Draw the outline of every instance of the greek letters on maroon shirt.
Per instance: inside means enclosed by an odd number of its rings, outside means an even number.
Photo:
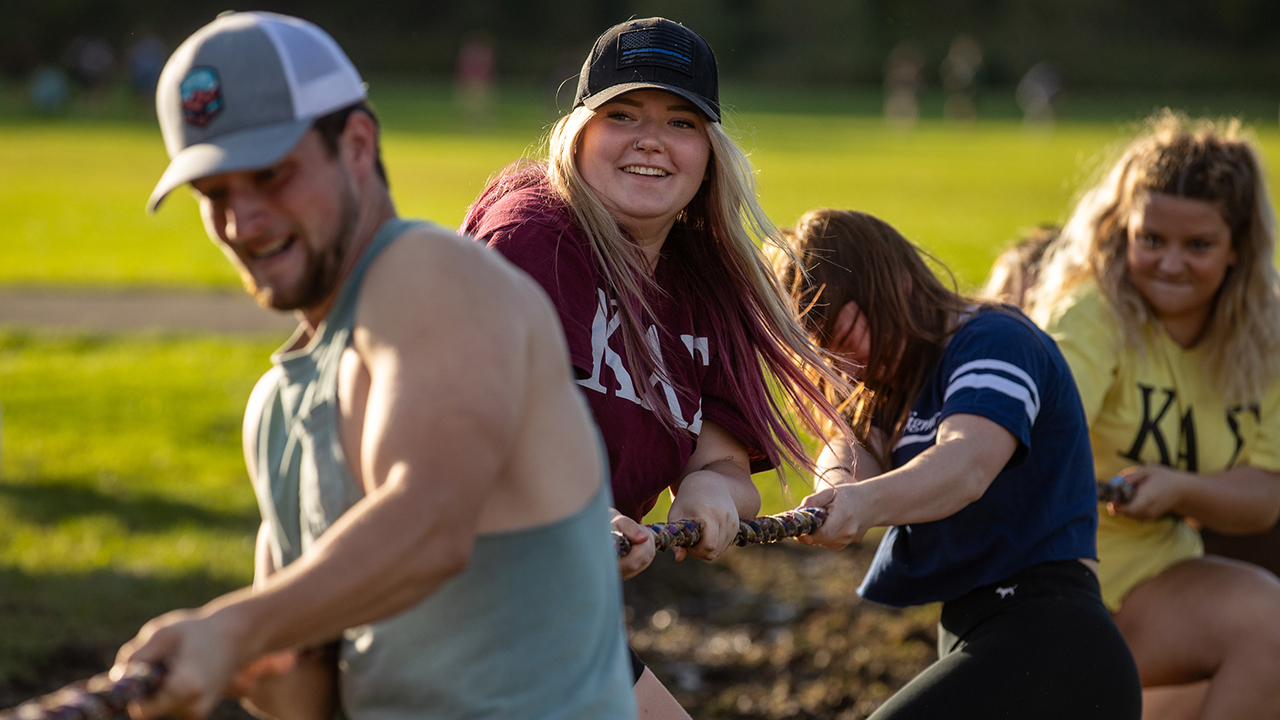
[[[729,389],[725,370],[697,309],[677,281],[682,275],[665,254],[655,269],[655,280],[667,293],[650,301],[654,316],[640,319],[667,377],[640,378],[625,365],[619,312],[602,285],[585,235],[561,202],[549,197],[544,184],[511,191],[499,198],[482,198],[464,220],[463,230],[495,249],[539,283],[557,308],[576,375],[602,434],[610,462],[615,508],[637,521],[652,508],[661,492],[681,477],[705,420],[721,426],[751,451],[753,472],[768,469],[760,447]],[[655,385],[681,429],[674,433],[641,401],[640,382]],[[678,226],[666,243],[680,242]]]

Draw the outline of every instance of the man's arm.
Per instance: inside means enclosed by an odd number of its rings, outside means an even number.
[[[138,707],[140,717],[154,717],[166,712],[194,718],[208,712],[233,673],[271,651],[311,646],[337,636],[346,628],[385,618],[417,603],[466,567],[487,495],[499,477],[519,424],[524,393],[527,331],[504,276],[474,256],[484,250],[445,236],[421,242],[402,240],[384,253],[370,270],[363,286],[354,345],[368,374],[368,399],[361,429],[361,469],[367,495],[332,526],[304,557],[275,573],[257,592],[247,589],[222,597],[194,612],[168,615],[151,622],[121,653],[121,661],[167,661],[171,671],[156,699]]]
[[[336,642],[303,651],[288,650],[263,656],[239,673],[232,685],[243,694],[241,702],[253,715],[280,720],[331,720],[336,705],[337,671]],[[264,522],[260,527],[256,544],[254,588],[264,587],[275,571],[270,524]]]

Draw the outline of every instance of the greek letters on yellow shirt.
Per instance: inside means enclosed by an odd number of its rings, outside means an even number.
[[[1201,348],[1182,349],[1159,326],[1151,328],[1141,349],[1123,341],[1119,318],[1095,282],[1081,284],[1055,308],[1046,329],[1057,342],[1074,374],[1089,424],[1096,476],[1104,481],[1127,467],[1158,464],[1207,475],[1244,464],[1272,471],[1280,470],[1280,383],[1271,384],[1260,403],[1228,407],[1202,372]],[[1136,585],[1184,559],[1204,555],[1199,534],[1180,519],[1166,518],[1150,522],[1110,516],[1101,508],[1098,538],[1099,575],[1105,604],[1115,612],[1126,594]]]

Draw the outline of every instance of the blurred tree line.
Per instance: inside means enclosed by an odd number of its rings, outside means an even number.
[[[661,15],[680,21],[704,35],[715,49],[725,78],[792,84],[880,84],[890,50],[904,40],[916,43],[926,59],[924,82],[937,85],[939,65],[958,33],[976,38],[983,51],[982,84],[1013,86],[1027,69],[1043,60],[1055,64],[1067,84],[1077,88],[1275,89],[1280,86],[1280,2],[1265,0],[422,0],[261,0],[235,9],[265,9],[307,17],[333,33],[365,74],[400,73],[447,77],[453,73],[462,43],[481,36],[493,45],[499,77],[552,83],[574,75],[593,38],[607,26],[628,18]],[[120,64],[140,38],[151,36],[169,50],[232,3],[228,0],[0,0],[0,72],[19,80],[41,65],[68,64],[72,46],[89,38],[107,42]]]

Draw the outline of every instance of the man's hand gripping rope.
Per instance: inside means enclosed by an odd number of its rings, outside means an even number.
[[[740,521],[735,544],[740,547],[750,544],[760,544],[777,542],[786,538],[809,534],[821,527],[827,516],[826,508],[819,507],[801,507],[775,515]],[[692,520],[679,520],[671,523],[657,523],[646,526],[653,534],[656,551],[666,551],[676,547],[692,547],[701,540],[701,524]],[[625,557],[631,551],[631,542],[619,532],[614,531],[618,557]]]

